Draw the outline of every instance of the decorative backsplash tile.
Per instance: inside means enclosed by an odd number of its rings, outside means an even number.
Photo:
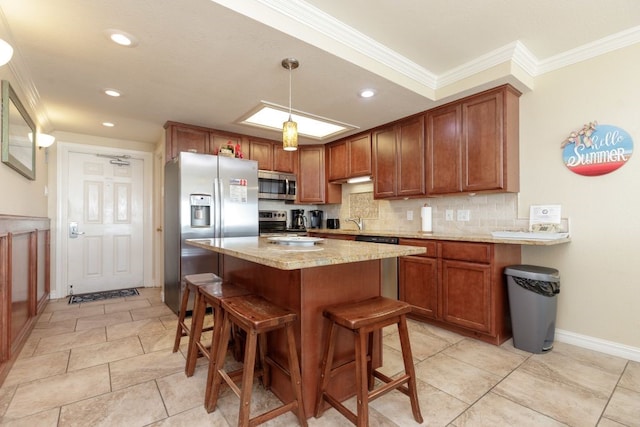
[[[361,193],[355,193],[349,194],[349,213],[350,217],[359,217],[365,219],[378,219],[379,215],[378,202],[373,197],[373,192],[365,192]]]

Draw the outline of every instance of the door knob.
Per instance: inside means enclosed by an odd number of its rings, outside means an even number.
[[[78,231],[78,223],[76,222],[70,222],[69,225],[69,238],[76,238],[80,235],[84,235],[86,233],[84,232]]]

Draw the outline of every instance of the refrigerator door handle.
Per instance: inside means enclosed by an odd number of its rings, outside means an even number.
[[[213,200],[213,224],[214,238],[218,238],[222,237],[221,232],[222,227],[221,224],[221,218],[222,214],[221,207],[220,180],[217,178],[215,178],[213,184],[213,191],[214,195]]]

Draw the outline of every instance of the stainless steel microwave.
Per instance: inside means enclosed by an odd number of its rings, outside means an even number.
[[[295,200],[297,187],[296,178],[295,174],[290,174],[260,170],[258,172],[259,191],[258,198],[263,199],[288,200]]]

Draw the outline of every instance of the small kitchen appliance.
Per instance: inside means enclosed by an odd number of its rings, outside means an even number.
[[[310,228],[322,228],[323,218],[323,211],[321,210],[310,210]]]
[[[327,220],[327,228],[330,229],[338,229],[340,228],[340,224],[339,219],[334,218],[330,218],[328,219]]]
[[[304,209],[292,209],[291,212],[291,229],[296,230],[302,230],[306,229],[306,218],[304,214]]]

